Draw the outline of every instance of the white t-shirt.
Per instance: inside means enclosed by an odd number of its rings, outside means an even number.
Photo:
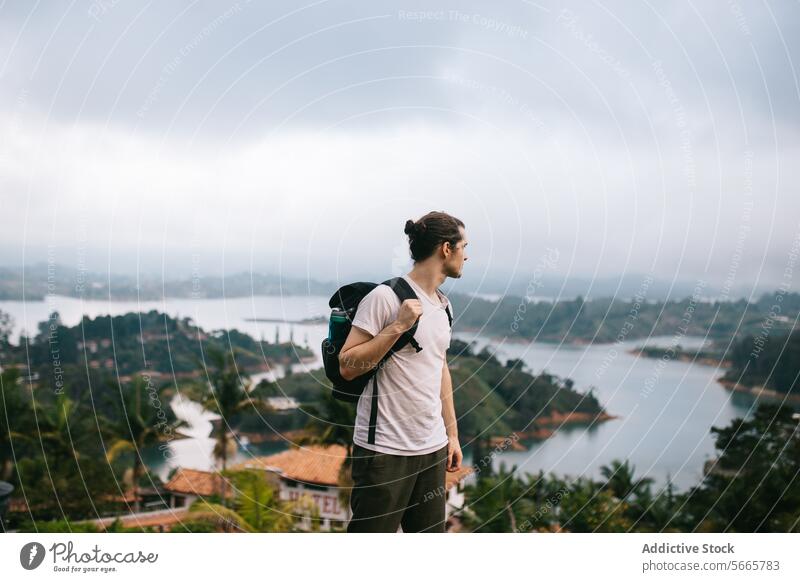
[[[429,453],[440,449],[447,444],[446,430],[442,415],[441,390],[442,373],[446,351],[450,346],[451,332],[445,307],[450,304],[448,298],[437,289],[439,301],[435,302],[407,275],[402,276],[417,294],[423,309],[414,338],[422,349],[420,353],[409,343],[383,363],[376,373],[378,385],[378,410],[374,445],[367,443],[373,383],[372,377],[358,401],[354,438],[355,443],[367,449],[398,455],[416,455]],[[362,299],[352,324],[374,336],[396,319],[401,303],[394,290],[387,285],[379,284]]]

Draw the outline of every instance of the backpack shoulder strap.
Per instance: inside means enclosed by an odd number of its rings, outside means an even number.
[[[448,304],[445,309],[450,327],[452,327],[452,322],[453,320],[449,304]]]
[[[417,295],[406,280],[402,277],[394,277],[381,283],[387,285],[394,290],[401,303],[407,299],[418,299]],[[395,345],[402,346],[409,342],[418,353],[422,348],[414,338],[414,334],[417,328],[417,322],[408,330],[404,333]],[[394,345],[390,352],[396,351]]]
[[[403,277],[394,277],[383,282],[382,284],[390,286],[394,290],[401,302],[407,299],[418,299],[417,295],[413,289]]]

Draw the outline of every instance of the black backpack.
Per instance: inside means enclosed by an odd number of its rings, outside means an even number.
[[[350,331],[360,301],[379,284],[370,282],[357,282],[340,287],[329,300],[329,305],[332,309],[329,325],[329,336],[322,341],[322,357],[326,375],[333,385],[333,394],[336,399],[352,403],[356,403],[370,380],[374,377],[368,442],[374,443],[375,423],[377,416],[377,402],[378,390],[376,373],[389,357],[410,343],[415,349],[417,353],[423,349],[414,338],[418,322],[400,336],[377,366],[351,380],[341,378],[339,364],[339,355]],[[401,277],[396,277],[380,283],[392,287],[401,303],[407,299],[418,299],[417,295],[405,279]],[[452,316],[448,305],[446,311],[449,323],[452,327]]]

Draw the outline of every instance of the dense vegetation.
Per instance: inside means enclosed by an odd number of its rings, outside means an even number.
[[[763,386],[781,393],[800,396],[800,331],[795,331],[789,334],[762,334],[746,337],[736,343],[730,354],[732,368],[725,374],[725,380],[738,383],[745,386]]]
[[[466,488],[466,509],[461,512],[462,521],[468,530],[480,532],[517,532],[556,531],[591,532],[800,532],[800,432],[797,419],[790,408],[762,405],[750,420],[736,419],[726,428],[712,428],[719,457],[701,483],[685,492],[676,492],[670,484],[658,491],[653,491],[652,480],[635,477],[635,468],[619,460],[603,468],[601,481],[585,477],[567,479],[545,474],[521,476],[503,466],[499,472],[478,471],[477,483]]]
[[[122,498],[161,483],[142,463],[138,451],[162,445],[177,437],[181,424],[168,404],[176,388],[173,381],[131,374],[129,380],[91,363],[105,356],[124,358],[119,370],[139,371],[139,357],[154,370],[165,364],[160,353],[168,348],[184,354],[180,369],[198,371],[201,380],[182,387],[208,410],[234,421],[232,427],[264,432],[306,428],[311,441],[350,445],[354,407],[333,400],[323,373],[291,374],[277,383],[264,382],[248,393],[240,359],[263,361],[260,350],[281,349],[264,353],[287,354],[284,347],[258,342],[238,332],[206,334],[186,320],[176,320],[155,312],[85,321],[70,329],[53,317],[26,343],[35,378],[26,378],[7,364],[22,361],[20,349],[8,343],[7,325],[0,320],[0,394],[0,479],[13,483],[18,496],[24,490],[27,510],[11,513],[9,526],[24,531],[92,531],[89,525],[73,525],[76,520],[121,513],[139,506]],[[565,479],[552,475],[519,476],[513,467],[495,472],[475,453],[477,480],[466,489],[467,509],[460,515],[467,530],[478,531],[800,531],[800,429],[791,409],[764,405],[748,420],[737,419],[728,427],[712,429],[719,455],[700,484],[682,493],[670,486],[655,492],[651,480],[638,478],[628,462],[614,462],[603,470],[603,478]],[[454,341],[449,358],[462,436],[503,437],[530,429],[532,422],[556,413],[583,412],[590,417],[604,411],[593,395],[575,392],[571,382],[547,374],[531,375],[518,359],[502,363],[491,353]],[[273,517],[313,512],[313,508],[288,507],[275,498],[271,489],[253,475],[232,476],[238,488],[275,511],[265,512],[245,498],[237,498],[231,507],[215,495],[193,507],[184,531],[289,531],[294,522]],[[798,374],[798,332],[790,335],[768,334],[746,338],[737,344],[732,360],[740,378],[794,393]],[[302,409],[286,412],[271,411],[265,399],[280,393],[299,399]],[[232,444],[226,431],[218,432],[214,455],[224,467]],[[60,349],[61,371],[52,366],[53,337]],[[113,336],[117,354],[102,344]],[[193,358],[193,349],[205,357],[203,365]],[[96,342],[94,353],[86,342]]]

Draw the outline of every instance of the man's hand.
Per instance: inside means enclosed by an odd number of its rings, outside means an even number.
[[[447,462],[446,471],[454,472],[460,469],[463,458],[463,454],[457,437],[448,437]]]
[[[395,323],[402,332],[409,330],[423,313],[422,305],[420,299],[406,299],[401,304]]]

